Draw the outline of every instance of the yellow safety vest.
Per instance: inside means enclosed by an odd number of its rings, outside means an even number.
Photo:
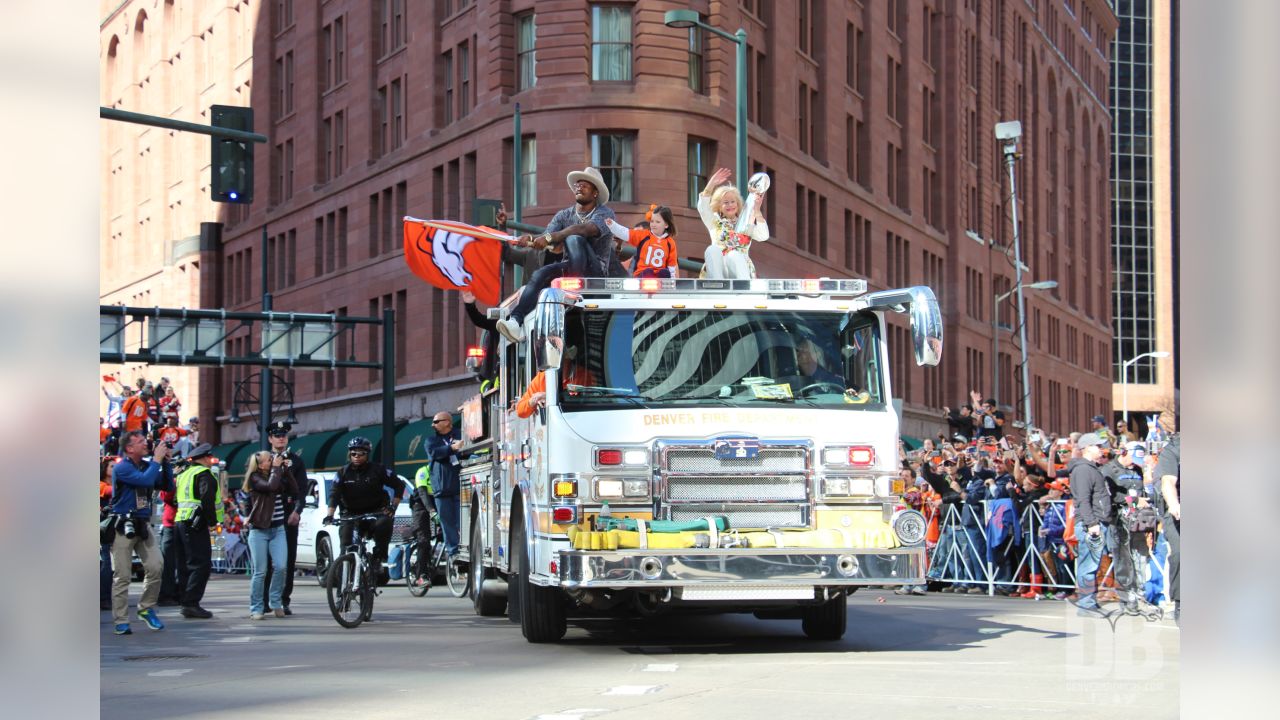
[[[430,465],[424,465],[419,468],[415,475],[415,487],[425,487],[429,494],[433,492],[430,479]]]
[[[194,496],[195,476],[210,469],[198,464],[191,466],[178,475],[175,481],[176,487],[176,498],[178,509],[175,519],[177,523],[191,520],[196,510],[201,507],[201,501]],[[223,512],[215,501],[216,523],[221,523],[223,519]]]

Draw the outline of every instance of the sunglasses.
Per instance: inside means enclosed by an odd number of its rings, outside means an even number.
[[[434,420],[433,419],[432,424],[437,424],[449,422],[449,420],[445,419],[441,419],[439,420]]]
[[[348,452],[350,456],[364,456],[370,454],[365,450],[352,450]]]

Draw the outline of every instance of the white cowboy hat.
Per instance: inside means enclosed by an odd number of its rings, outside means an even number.
[[[605,205],[609,202],[610,196],[609,189],[602,176],[599,170],[593,167],[587,167],[582,171],[574,171],[567,174],[567,184],[571,190],[576,190],[575,186],[577,182],[584,180],[588,181],[597,188],[599,195],[597,205]]]

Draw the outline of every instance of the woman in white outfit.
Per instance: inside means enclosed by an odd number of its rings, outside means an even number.
[[[761,213],[759,201],[753,211],[753,216],[744,233],[738,233],[735,228],[743,205],[742,195],[729,183],[730,171],[724,167],[715,171],[698,197],[697,208],[711,239],[711,245],[706,249],[703,276],[710,279],[748,279],[756,277],[755,268],[749,257],[750,243],[767,241],[769,237],[769,228]]]

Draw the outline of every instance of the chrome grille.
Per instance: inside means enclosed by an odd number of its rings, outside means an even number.
[[[768,504],[728,505],[683,505],[671,506],[671,520],[692,520],[712,516],[726,516],[731,529],[801,527],[806,525],[805,507],[801,505],[785,504],[772,505]]]
[[[758,457],[747,459],[716,460],[712,446],[700,447],[678,447],[668,449],[664,455],[662,471],[676,473],[805,473],[807,450],[801,447],[761,447]]]
[[[727,517],[731,529],[805,527],[808,522],[810,448],[806,444],[780,445],[762,444],[755,458],[716,459],[713,442],[704,444],[668,446],[660,449],[658,468],[662,493],[658,499],[662,516],[675,520],[688,520],[711,516]]]
[[[807,483],[804,475],[755,477],[751,476],[722,475],[718,476],[668,476],[667,500],[673,503],[691,502],[764,501],[804,501],[807,496]]]

